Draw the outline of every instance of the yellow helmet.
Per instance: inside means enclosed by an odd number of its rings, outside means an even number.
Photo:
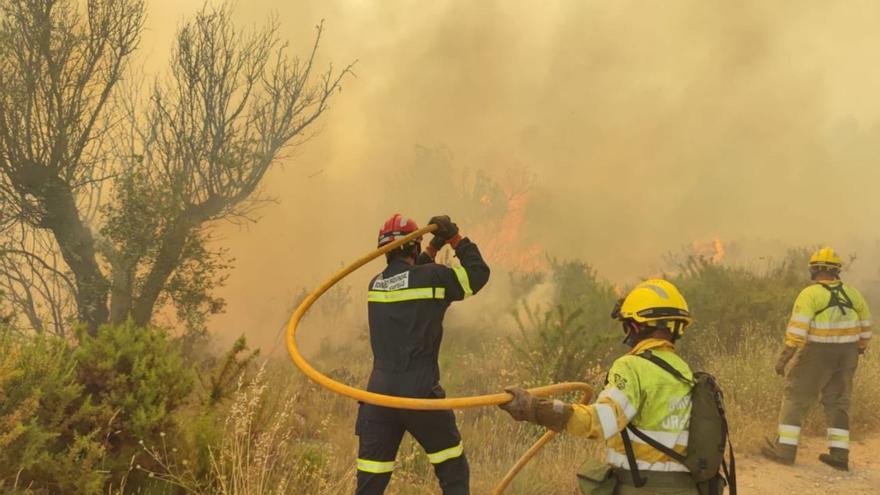
[[[811,267],[817,267],[824,268],[839,269],[843,266],[840,258],[834,250],[830,247],[823,247],[814,252],[810,258],[808,266]]]
[[[630,319],[640,323],[646,323],[650,325],[654,322],[670,320],[682,322],[681,330],[692,322],[687,302],[676,286],[666,280],[658,279],[651,279],[643,282],[632,289],[612,315],[612,317],[622,320]]]

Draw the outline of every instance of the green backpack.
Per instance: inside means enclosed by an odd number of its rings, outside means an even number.
[[[736,495],[735,460],[733,449],[729,437],[722,392],[714,377],[706,372],[695,372],[692,380],[687,379],[676,369],[649,351],[637,355],[648,360],[665,370],[679,380],[692,386],[691,396],[692,406],[687,453],[683,455],[663,445],[631,425],[621,432],[635,486],[644,486],[646,482],[640,475],[627,430],[646,443],[687,467],[695,481],[711,494],[722,493],[725,484],[729,487],[731,495]],[[729,466],[724,457],[726,447],[729,447],[730,458]]]

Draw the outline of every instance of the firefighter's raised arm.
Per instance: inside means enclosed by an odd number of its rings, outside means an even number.
[[[437,252],[445,245],[449,244],[455,252],[455,256],[459,259],[460,266],[450,267],[441,267],[438,271],[442,285],[446,291],[446,299],[452,301],[462,300],[478,292],[488,281],[490,274],[490,270],[483,258],[476,244],[466,237],[462,237],[456,224],[452,222],[448,215],[432,217],[428,222],[438,226],[429,245],[420,257],[419,264],[432,261]]]

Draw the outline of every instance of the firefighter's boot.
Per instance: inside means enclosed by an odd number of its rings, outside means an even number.
[[[848,449],[836,448],[830,448],[828,454],[820,454],[819,459],[822,462],[838,470],[845,471],[849,471],[848,460]]]
[[[767,445],[761,448],[761,454],[766,458],[774,462],[785,465],[793,465],[795,461],[798,446],[782,444],[767,439]]]

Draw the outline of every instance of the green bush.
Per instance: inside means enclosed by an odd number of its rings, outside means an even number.
[[[163,331],[126,325],[101,327],[94,338],[83,333],[78,348],[63,339],[45,335],[23,336],[0,327],[0,418],[0,490],[4,493],[38,493],[91,494],[105,492],[109,482],[118,487],[129,473],[130,462],[139,449],[139,440],[155,445],[165,433],[174,433],[176,421],[173,415],[192,390],[192,373],[182,362],[179,353]]]
[[[106,432],[96,419],[101,417],[99,409],[83,398],[83,386],[76,382],[76,364],[72,350],[66,342],[55,337],[39,336],[26,338],[4,330],[0,334],[0,353],[3,357],[0,363],[0,490],[4,493],[47,493],[88,494],[101,492],[108,474],[101,468],[105,450],[102,442]]]
[[[551,270],[547,277],[553,287],[553,307],[547,308],[530,306],[523,298],[514,314],[520,333],[519,337],[507,339],[515,355],[524,364],[535,383],[541,383],[576,380],[583,380],[587,371],[593,364],[606,358],[615,347],[614,342],[619,335],[619,325],[610,318],[610,312],[616,300],[613,286],[599,276],[589,264],[578,261],[560,261],[550,258]]]
[[[781,345],[787,320],[793,303],[799,292],[810,283],[808,272],[804,267],[802,251],[791,251],[787,257],[760,270],[716,263],[704,258],[690,257],[680,265],[679,273],[669,278],[683,293],[689,304],[695,322],[686,330],[693,338],[682,340],[681,347],[685,351],[695,342],[701,339],[711,340],[729,352],[738,352],[747,332],[759,332]],[[697,358],[702,355],[694,353]]]
[[[108,447],[113,455],[127,467],[129,459],[141,441],[154,445],[160,442],[160,437],[175,432],[176,426],[172,413],[184,403],[193,388],[193,372],[184,365],[179,351],[161,329],[140,328],[129,322],[121,325],[105,325],[99,328],[96,336],[92,337],[81,331],[80,344],[74,354],[77,364],[77,378],[92,401],[102,406],[105,423],[113,432],[108,438]]]

